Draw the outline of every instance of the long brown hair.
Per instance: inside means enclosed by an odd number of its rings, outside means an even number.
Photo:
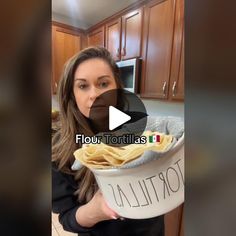
[[[88,168],[83,166],[78,172],[74,172],[70,169],[75,159],[73,155],[74,151],[81,147],[75,143],[75,135],[78,133],[89,136],[93,135],[88,119],[80,112],[77,106],[73,92],[74,77],[77,67],[84,61],[94,58],[99,58],[105,61],[110,67],[113,73],[117,87],[118,88],[123,88],[120,79],[120,71],[110,54],[104,47],[90,47],[81,51],[70,59],[65,65],[59,84],[58,95],[60,110],[60,115],[61,127],[58,132],[54,136],[52,142],[52,161],[56,162],[58,166],[58,169],[68,174],[74,175],[75,180],[79,182],[79,187],[75,194],[77,194],[79,202],[88,202],[92,197],[97,189],[97,185],[93,173]]]

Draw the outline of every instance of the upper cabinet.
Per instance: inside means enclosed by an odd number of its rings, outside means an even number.
[[[104,48],[105,44],[105,26],[103,26],[101,27],[90,32],[89,32],[87,37],[88,41],[88,46],[103,46]]]
[[[130,12],[122,17],[122,40],[121,55],[121,59],[123,60],[141,56],[141,42],[142,28],[143,8],[140,8],[140,9]]]
[[[85,31],[81,30],[70,30],[58,26],[53,26],[53,91],[55,92],[57,84],[61,74],[64,63],[67,59],[86,46],[102,46],[107,48],[110,52],[113,58],[117,61],[140,57],[142,61],[141,81],[139,81],[140,92],[141,98],[149,98],[182,101],[184,98],[184,0],[146,0],[134,4],[97,24]]]
[[[120,56],[121,46],[120,48],[121,42],[121,20],[122,19],[118,18],[106,24],[106,47],[110,52],[113,57],[116,61],[120,60]]]
[[[116,61],[128,59],[141,56],[141,44],[142,26],[143,8],[141,8],[130,12],[116,19],[111,21],[106,24],[106,30],[105,32],[106,42],[105,46],[111,53],[113,57]]]
[[[170,74],[171,62],[173,39],[174,19],[175,13],[175,0],[167,0],[165,1],[155,0],[148,3],[145,8],[144,25],[143,50],[143,61],[142,74],[141,93],[141,97],[168,99],[168,90]]]
[[[184,98],[184,4],[183,0],[177,0],[175,20],[175,25],[174,40],[172,58],[171,76],[170,81],[170,85],[169,89],[170,99],[175,100],[183,100]]]
[[[77,31],[70,28],[66,28],[61,26],[56,25],[52,25],[52,89],[53,93],[56,93],[58,85],[58,83],[62,74],[63,68],[66,61],[75,54],[81,50],[81,33],[77,32]]]
[[[141,97],[146,98],[153,98],[173,100],[178,100],[182,101],[184,98],[184,0],[167,0],[163,1],[157,0],[153,0],[148,3],[145,8],[143,42],[142,46],[143,54],[142,52],[143,60],[142,72],[141,91]]]

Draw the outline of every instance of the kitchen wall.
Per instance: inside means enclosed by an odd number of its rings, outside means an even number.
[[[146,108],[147,112],[150,116],[177,116],[183,118],[184,118],[184,103],[182,102],[171,102],[163,101],[148,99],[141,99],[143,102]],[[58,103],[56,95],[53,95],[52,98],[52,108],[57,109],[59,109]]]

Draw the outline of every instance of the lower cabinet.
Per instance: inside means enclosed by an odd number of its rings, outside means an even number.
[[[165,215],[164,219],[165,223],[165,236],[184,236],[183,227],[183,208],[184,204],[181,205]]]

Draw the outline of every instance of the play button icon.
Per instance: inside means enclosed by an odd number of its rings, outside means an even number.
[[[128,115],[123,112],[112,106],[109,106],[109,129],[110,131],[113,130],[121,125],[125,123],[131,119],[131,116]]]
[[[104,92],[96,98],[91,107],[89,113],[89,118],[87,121],[93,133],[93,136],[97,136],[102,137],[101,142],[102,142],[108,145],[121,147],[133,143],[137,136],[141,136],[146,127],[147,121],[147,115],[145,107],[143,103],[139,97],[133,93],[122,89],[115,89]]]

